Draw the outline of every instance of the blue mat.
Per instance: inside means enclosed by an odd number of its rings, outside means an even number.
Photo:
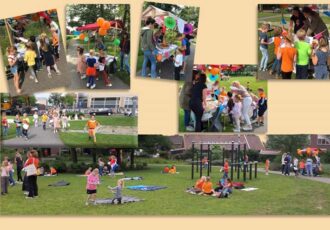
[[[129,186],[125,187],[131,190],[144,191],[153,191],[168,188],[164,186],[152,186],[140,185],[136,185],[134,186]]]

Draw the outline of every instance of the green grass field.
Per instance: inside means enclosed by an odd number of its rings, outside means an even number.
[[[97,116],[96,119],[101,125],[110,126],[137,126],[137,117],[117,116]],[[87,120],[80,120],[76,121],[72,120],[74,121],[70,121],[70,129],[73,130],[83,130],[87,122]]]
[[[104,216],[111,215],[115,216],[128,215],[140,216],[145,215],[153,216],[164,215],[181,215],[207,216],[232,215],[330,215],[330,185],[291,177],[285,177],[277,175],[266,176],[260,173],[257,179],[247,181],[246,186],[259,188],[259,190],[248,192],[237,190],[227,199],[218,199],[214,197],[199,196],[186,193],[185,189],[193,185],[194,181],[190,179],[190,166],[177,166],[179,174],[174,175],[160,174],[163,165],[151,165],[149,170],[128,172],[125,176],[141,176],[145,179],[141,181],[126,181],[125,186],[144,184],[145,185],[154,185],[167,186],[167,189],[150,192],[123,190],[123,195],[134,196],[145,200],[140,202],[121,205],[111,205],[85,206],[86,192],[85,193],[86,178],[70,174],[60,175],[56,177],[38,177],[39,193],[39,198],[32,200],[25,199],[19,186],[9,188],[9,195],[1,197],[1,215],[24,215],[28,216],[39,215],[73,215]],[[107,189],[108,185],[115,186],[117,178],[102,177],[101,184],[98,189],[97,198],[108,198],[113,196]],[[49,187],[48,184],[62,180],[72,183],[66,187]],[[215,184],[219,178],[218,168],[214,167],[212,174],[212,182]]]
[[[224,86],[228,90],[231,85],[233,81],[238,81],[244,86],[246,86],[248,81],[249,82],[249,86],[253,93],[257,95],[257,89],[262,87],[265,91],[266,95],[268,95],[267,81],[263,80],[259,80],[257,81],[255,77],[232,77],[227,81],[220,81],[219,84],[220,87]],[[179,118],[178,116],[179,122],[179,132],[186,132],[186,130],[184,124],[184,112],[180,107],[179,109]],[[225,127],[224,132],[232,132],[234,126],[229,124],[229,118],[225,116],[225,122],[226,126]],[[179,85],[182,86],[184,82],[182,80]]]

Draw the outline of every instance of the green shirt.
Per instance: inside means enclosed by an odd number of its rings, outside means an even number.
[[[311,53],[311,49],[310,44],[304,41],[296,41],[294,45],[297,50],[297,65],[307,65],[309,64],[309,60]]]

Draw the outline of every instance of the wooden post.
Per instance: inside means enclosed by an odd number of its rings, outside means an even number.
[[[192,156],[191,171],[191,179],[194,179],[194,156],[195,152],[194,145],[196,143],[192,142]]]
[[[208,166],[207,171],[208,169],[207,173],[208,177],[210,173],[210,145],[208,142],[208,151],[207,149],[208,153],[207,151],[208,157]]]
[[[10,31],[7,19],[4,19],[6,30],[10,44],[10,46],[13,46],[13,39],[11,34]]]
[[[200,172],[200,177],[202,177],[202,161],[203,153],[202,155],[203,151],[203,143],[201,143],[200,152],[199,162]]]

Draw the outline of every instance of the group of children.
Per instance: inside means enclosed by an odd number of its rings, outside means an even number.
[[[318,176],[322,170],[320,157],[318,155],[314,156],[314,160],[309,156],[305,159],[300,160],[296,157],[292,157],[289,153],[284,153],[282,156],[281,162],[282,166],[281,170],[283,175],[289,176],[290,175],[291,167],[296,177],[300,174],[300,175],[309,176]]]
[[[15,45],[7,47],[6,51],[10,72],[13,76],[14,85],[17,94],[20,94],[22,92],[21,85],[21,79],[25,77],[25,72],[30,71],[30,79],[34,80],[37,84],[39,81],[37,76],[37,72],[41,70],[44,63],[47,69],[48,77],[51,78],[52,76],[51,69],[54,69],[57,76],[61,74],[55,62],[59,59],[59,37],[57,33],[57,29],[51,28],[52,39],[48,38],[47,34],[43,33],[37,37],[35,36],[30,36],[29,41],[23,37],[15,38]],[[25,47],[22,53],[22,46]],[[18,48],[20,48],[20,52],[18,52]]]
[[[177,173],[176,166],[174,165],[170,166],[165,166],[163,170],[162,172],[161,170],[161,173],[168,174],[176,174]]]
[[[271,69],[269,72],[271,75],[276,74],[276,78],[282,77],[282,79],[291,79],[294,70],[296,74],[296,79],[308,79],[310,70],[314,69],[314,77],[317,79],[328,79],[329,77],[328,64],[329,56],[329,46],[328,42],[325,38],[313,39],[311,45],[306,39],[306,31],[302,28],[298,30],[293,34],[280,27],[274,27],[274,36],[271,40],[268,36],[269,24],[265,23],[261,25],[259,37],[260,41],[260,50],[262,56],[260,62],[260,71],[267,71],[268,60],[269,58],[268,47],[272,42],[274,45],[274,53],[275,59]]]
[[[109,175],[113,177],[115,176],[115,173],[119,166],[117,162],[117,159],[115,155],[111,155],[109,158],[107,165],[100,156],[99,160],[98,158],[98,163],[99,175],[101,176],[105,175]]]
[[[99,49],[98,58],[95,54],[95,52],[92,48],[89,52],[89,55],[85,55],[84,52],[84,48],[82,47],[77,47],[77,53],[78,57],[77,66],[77,72],[78,74],[81,79],[85,79],[87,76],[87,82],[86,87],[92,89],[96,88],[96,81],[99,80],[99,75],[101,75],[103,79],[104,83],[105,86],[110,87],[112,86],[107,70],[106,55],[105,51],[103,49]]]
[[[28,140],[28,131],[30,127],[30,123],[31,123],[30,119],[27,114],[28,113],[24,113],[22,118],[20,114],[18,114],[16,115],[13,121],[15,126],[16,136],[18,138],[22,137],[26,139],[24,140]],[[3,113],[2,116],[1,124],[2,128],[2,134],[3,138],[7,138],[5,137],[8,136],[9,132],[10,124],[7,117],[6,113]]]

